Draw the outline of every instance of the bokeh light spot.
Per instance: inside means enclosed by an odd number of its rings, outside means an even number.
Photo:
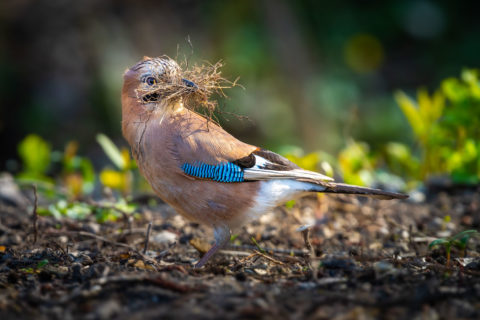
[[[368,73],[374,71],[380,67],[384,59],[384,50],[379,40],[373,36],[368,34],[357,34],[348,39],[344,48],[344,55],[345,61],[350,68],[359,73]]]
[[[444,13],[440,7],[433,2],[425,1],[419,1],[417,2],[412,2],[409,6],[404,19],[404,28],[413,36],[419,38],[433,38],[439,36],[445,28],[445,18]]]

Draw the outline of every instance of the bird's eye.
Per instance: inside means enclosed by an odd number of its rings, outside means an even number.
[[[153,77],[149,77],[145,78],[145,83],[150,86],[155,85],[156,83],[156,79]]]

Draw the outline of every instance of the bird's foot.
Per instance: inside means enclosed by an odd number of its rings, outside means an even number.
[[[194,267],[195,269],[203,267],[210,258],[224,245],[218,245],[216,242],[202,257],[195,265]]]
[[[214,231],[215,238],[216,242],[215,243],[204,255],[197,264],[195,264],[194,268],[199,268],[203,267],[210,258],[230,240],[231,231],[230,230],[226,225],[221,225],[219,226],[215,226]]]

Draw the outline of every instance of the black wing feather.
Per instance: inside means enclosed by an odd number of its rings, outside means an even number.
[[[301,168],[292,162],[282,156],[271,151],[259,148],[247,156],[233,161],[233,163],[243,168],[252,168],[256,163],[255,155],[259,156],[271,162],[262,167],[262,169],[282,171],[287,171]]]

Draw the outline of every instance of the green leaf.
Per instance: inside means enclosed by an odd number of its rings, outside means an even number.
[[[469,83],[474,83],[478,82],[478,74],[477,70],[467,69],[463,69],[461,75],[461,79],[465,82],[471,84]]]
[[[451,101],[455,103],[463,101],[467,99],[469,94],[468,89],[465,85],[455,78],[448,78],[442,82],[442,89],[444,93]]]
[[[480,233],[476,230],[470,229],[472,230],[466,230],[455,235],[451,237],[452,240],[456,240],[468,235],[470,237],[476,235],[480,235]]]
[[[120,211],[130,214],[134,213],[137,207],[134,205],[129,204],[122,198],[115,202],[102,202],[102,207],[95,207],[95,212],[96,218],[98,222],[102,223],[106,221],[115,221],[119,218],[122,217],[122,213]]]
[[[430,249],[435,246],[440,245],[449,245],[451,244],[450,240],[449,240],[442,238],[441,239],[437,239],[431,242],[428,246],[429,250]]]
[[[40,261],[40,263],[39,261],[37,265],[37,269],[39,269],[43,267],[49,263],[48,259],[44,259]]]
[[[432,124],[438,120],[442,114],[445,103],[444,96],[441,91],[437,91],[430,97],[426,89],[420,89],[417,95],[419,112],[424,123],[426,128],[429,129],[431,128]]]
[[[35,272],[33,268],[29,267],[28,268],[24,268],[18,269],[22,272],[29,274],[33,274]]]
[[[435,246],[440,245],[446,246],[445,247],[448,252],[449,251],[452,244],[462,249],[464,249],[470,237],[480,235],[479,231],[473,230],[466,230],[464,231],[459,233],[447,239],[443,238],[435,240],[430,243],[428,247],[430,249]]]
[[[375,158],[371,155],[368,144],[361,142],[350,140],[344,149],[338,154],[338,163],[344,179],[346,183],[351,184],[365,186],[371,185],[373,182],[373,174],[375,167]]]
[[[253,236],[252,235],[251,240],[260,252],[265,254],[267,252],[261,247],[260,246]]]
[[[406,117],[416,136],[422,139],[425,133],[425,129],[423,120],[421,115],[415,102],[410,98],[402,91],[397,91],[394,95],[396,101],[400,107],[402,111]]]
[[[81,160],[80,167],[82,175],[84,180],[83,187],[83,192],[86,193],[92,193],[95,186],[95,172],[92,164],[90,160],[86,158],[82,158]]]
[[[478,99],[480,99],[480,83],[478,77],[478,70],[476,70],[466,69],[462,71],[461,77],[463,81],[469,85],[470,92],[472,96]]]
[[[285,207],[289,209],[293,208],[295,204],[295,200],[290,200],[285,203]]]
[[[430,115],[430,119],[433,123],[433,121],[437,121],[442,115],[444,111],[445,105],[445,97],[443,93],[439,90],[438,90],[432,95],[431,109],[429,113]]]
[[[461,249],[463,250],[466,248],[468,241],[472,236],[479,235],[480,233],[475,230],[466,230],[452,237],[453,243],[456,247]]]
[[[418,158],[413,155],[410,149],[407,145],[400,143],[394,142],[390,142],[386,145],[385,152],[386,160],[390,170],[394,173],[402,177],[409,177],[419,179],[421,175],[420,170],[420,162]]]
[[[92,211],[89,205],[84,203],[78,202],[74,203],[72,203],[68,204],[67,208],[65,208],[64,214],[68,217],[73,219],[77,219],[81,220],[85,219],[88,215],[92,213]]]
[[[432,109],[432,103],[427,90],[423,88],[418,90],[417,94],[418,110],[423,121],[425,121],[430,118],[430,113]]]
[[[32,178],[36,176],[40,177],[46,174],[46,172],[50,163],[51,155],[51,148],[49,144],[39,136],[35,134],[30,134],[21,141],[18,147],[18,151],[23,163],[23,173],[22,171],[24,177],[28,175]]]
[[[127,164],[126,164],[121,152],[117,147],[111,140],[110,138],[103,134],[98,134],[96,137],[98,143],[99,143],[106,154],[115,165],[118,169],[123,170],[125,169]]]

